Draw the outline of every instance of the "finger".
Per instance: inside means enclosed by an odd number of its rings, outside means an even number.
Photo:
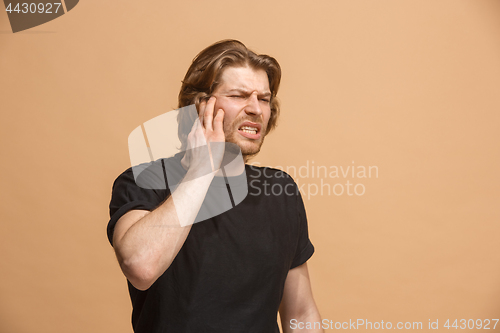
[[[203,122],[205,129],[209,130],[213,130],[213,123],[212,125],[213,119],[214,109],[216,98],[212,96],[208,101],[205,108],[203,118]]]
[[[219,109],[215,117],[214,122],[214,131],[217,132],[223,132],[223,127],[224,111],[223,109]]]
[[[203,117],[205,110],[207,101],[206,103],[205,99],[204,101],[200,102],[199,107],[199,114],[198,112],[199,119],[203,126]]]

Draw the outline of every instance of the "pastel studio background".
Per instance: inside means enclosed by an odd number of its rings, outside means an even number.
[[[236,2],[232,1],[152,1],[146,2],[85,0],[61,18],[13,35],[5,12],[0,12],[0,73],[1,155],[0,178],[0,332],[13,333],[36,332],[131,332],[131,306],[125,281],[106,237],[111,186],[117,175],[130,166],[127,143],[128,134],[143,122],[175,108],[180,83],[193,57],[203,48],[220,39],[236,38],[258,52],[275,56],[284,69],[281,88],[282,116],[277,130],[267,138],[263,150],[252,162],[288,169],[303,186],[311,239],[317,249],[309,264],[315,298],[323,318],[341,322],[360,318],[376,322],[422,322],[425,332],[429,320],[439,320],[440,330],[446,320],[500,318],[500,211],[499,207],[500,79],[500,1],[490,0],[349,1],[345,0]],[[376,166],[363,179],[360,169]],[[318,165],[330,171],[317,177]]]

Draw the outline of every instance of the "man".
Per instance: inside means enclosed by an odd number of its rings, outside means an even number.
[[[158,332],[280,332],[276,320],[279,311],[284,332],[292,332],[289,322],[320,322],[320,317],[312,295],[306,262],[315,250],[309,240],[304,206],[296,185],[290,177],[279,170],[243,165],[220,178],[225,151],[220,146],[237,144],[245,161],[259,152],[265,136],[276,126],[279,110],[276,98],[281,76],[280,66],[274,58],[256,54],[236,40],[225,40],[210,46],[197,55],[185,76],[179,96],[179,108],[195,104],[199,115],[188,135],[179,133],[184,152],[160,163],[179,170],[183,180],[172,191],[168,188],[157,190],[138,187],[131,168],[117,178],[114,184],[110,210],[111,219],[108,225],[108,236],[127,281],[133,306],[132,322],[135,332],[153,333]],[[226,178],[251,186],[251,190],[241,203],[223,213],[194,224],[215,180]],[[187,119],[179,117],[181,125]],[[310,332],[323,332],[318,328]]]

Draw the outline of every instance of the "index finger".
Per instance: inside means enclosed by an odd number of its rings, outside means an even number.
[[[202,100],[199,104],[198,117],[201,123],[203,122],[203,117],[204,111],[206,107],[207,100]]]
[[[213,120],[214,108],[216,99],[213,95],[207,102],[203,111],[202,120],[203,118],[203,124],[205,129],[212,130],[213,128],[213,123],[212,125]]]

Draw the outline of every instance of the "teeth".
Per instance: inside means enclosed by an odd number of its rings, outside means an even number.
[[[256,131],[252,131],[244,129],[241,130],[241,131],[246,133],[255,134],[258,132]]]
[[[242,126],[240,130],[243,132],[251,134],[256,134],[257,132],[257,128],[248,126]]]
[[[248,126],[243,126],[242,128],[241,126],[241,131],[246,132],[244,133],[256,134],[257,132],[257,128]]]

